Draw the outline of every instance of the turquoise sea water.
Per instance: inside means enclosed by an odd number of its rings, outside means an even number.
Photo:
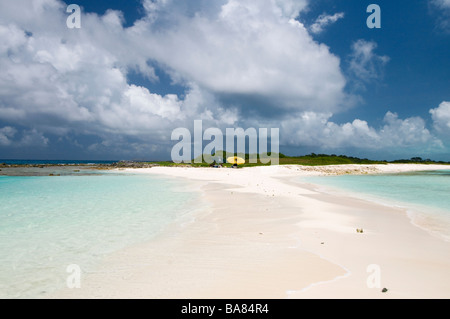
[[[438,235],[447,240],[450,240],[450,170],[442,170],[438,171],[433,171],[393,174],[365,175],[351,175],[302,178],[302,181],[348,191],[366,199],[381,202],[388,205],[398,206],[406,208],[414,223]]]
[[[433,171],[393,174],[365,175],[354,175],[311,177],[303,178],[302,181],[331,187],[336,190],[338,189],[345,190],[369,200],[380,202],[384,204],[403,207],[407,209],[409,215],[414,223],[449,241],[450,239],[450,170],[442,170],[438,171]]]
[[[150,176],[117,174],[103,174],[96,176],[26,177],[10,177],[0,176],[0,298],[30,298],[41,297],[65,285],[68,276],[67,265],[77,264],[85,274],[94,271],[103,256],[122,248],[151,239],[167,225],[195,208],[193,202],[197,195],[181,189],[179,182]]]

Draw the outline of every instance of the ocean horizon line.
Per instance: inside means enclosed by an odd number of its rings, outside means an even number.
[[[76,159],[0,159],[0,164],[16,165],[27,164],[31,164],[29,165],[36,164],[97,164],[116,163],[122,160],[104,160],[106,159],[101,160],[83,159],[84,160]]]
[[[313,153],[305,155],[287,155],[279,152],[280,165],[303,164],[301,161],[306,161],[304,164],[310,165],[313,161],[315,165],[358,164],[402,164],[406,163],[417,164],[450,164],[450,161],[441,161],[429,158],[415,157],[408,159],[402,159],[386,160],[388,159],[377,160],[365,158],[361,158],[348,155],[324,154],[317,154]],[[40,159],[0,158],[0,164],[14,164],[18,165],[23,164],[95,164],[118,163],[124,162],[143,163],[169,163],[173,160],[165,159],[80,159]],[[203,156],[215,156],[224,151],[218,151],[214,155],[208,154],[203,154]],[[245,158],[249,157],[251,154],[246,153]],[[222,154],[224,158],[228,154]],[[195,161],[194,157],[191,161]]]

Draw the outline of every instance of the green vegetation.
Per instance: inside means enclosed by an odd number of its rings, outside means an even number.
[[[353,164],[386,164],[386,161],[375,161],[367,159],[362,159],[354,157],[350,157],[343,155],[338,155],[316,154],[312,153],[312,154],[304,156],[294,157],[280,157],[280,165],[293,165],[316,166],[336,165]]]
[[[397,160],[389,162],[392,163],[402,163],[427,164],[446,164],[444,165],[450,164],[450,162],[438,161],[434,161],[430,159],[423,159],[419,157],[415,157],[408,160],[406,159]]]
[[[380,161],[365,159],[354,157],[342,155],[313,154],[315,153],[303,156],[287,156],[281,153],[279,155],[279,165],[293,165],[316,166],[338,165],[351,164],[358,164],[362,165],[375,164],[402,163],[421,164],[450,164],[450,162],[439,161],[439,162],[428,159],[425,160],[419,157],[415,157],[408,160],[407,159],[391,161]],[[189,164],[176,164],[172,162],[158,162],[152,163],[163,166],[178,166],[205,167],[209,167],[210,165],[204,161],[200,164],[194,163],[194,161]],[[258,158],[258,163],[249,163],[250,154],[246,154],[245,157],[246,162],[245,167],[271,165],[271,163],[265,164],[261,163],[259,155]],[[216,153],[213,158],[223,158],[226,162],[226,158],[237,155],[220,151]],[[225,167],[230,167],[232,164],[224,163],[220,164]],[[217,161],[217,165],[221,162]],[[270,158],[270,153],[268,155]]]
[[[114,168],[124,169],[125,168],[148,168],[156,166],[173,167],[208,167],[216,165],[220,165],[223,167],[230,167],[233,165],[228,163],[223,163],[227,158],[236,156],[236,154],[220,151],[212,156],[204,155],[204,159],[208,159],[208,162],[204,160],[201,164],[194,161],[190,163],[179,164],[169,161],[150,162],[144,161],[121,161],[111,164],[98,164],[94,165],[82,164],[76,166],[64,164],[33,164],[15,164],[9,165],[5,163],[0,163],[0,168],[19,168],[24,167],[33,168],[56,167],[63,167],[67,166],[74,170],[74,172],[79,172],[78,168],[92,168],[100,170],[108,170]],[[280,165],[326,166],[331,165],[359,164],[363,165],[374,164],[402,163],[423,164],[443,164],[450,165],[450,162],[436,161],[414,157],[410,159],[406,159],[391,161],[378,161],[342,155],[312,154],[301,156],[290,156],[280,153],[278,156]],[[250,163],[251,156],[247,154],[240,156],[246,160],[246,164],[239,167],[268,166],[272,165],[271,160],[271,153],[261,155],[253,155],[258,159],[256,163]],[[212,162],[215,164],[210,164]]]

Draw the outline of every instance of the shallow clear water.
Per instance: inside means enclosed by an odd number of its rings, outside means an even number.
[[[94,271],[96,266],[104,255],[133,244],[149,240],[171,222],[182,215],[194,209],[193,202],[196,194],[181,190],[179,182],[145,175],[104,174],[97,176],[25,177],[10,177],[0,176],[0,298],[32,298],[42,296],[66,284],[66,279],[69,275],[66,268],[72,264],[78,265],[84,274]]]
[[[408,208],[410,215],[415,223],[426,228],[431,231],[437,233],[448,240],[450,237],[450,170],[443,170],[441,171],[435,171],[393,174],[367,175],[351,175],[302,178],[303,181],[349,191],[355,194],[359,194],[364,198],[402,207]]]

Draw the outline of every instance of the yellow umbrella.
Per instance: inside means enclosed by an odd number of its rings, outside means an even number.
[[[240,165],[245,164],[245,160],[239,157],[235,156],[233,157],[229,157],[227,160],[228,163],[236,165]]]

